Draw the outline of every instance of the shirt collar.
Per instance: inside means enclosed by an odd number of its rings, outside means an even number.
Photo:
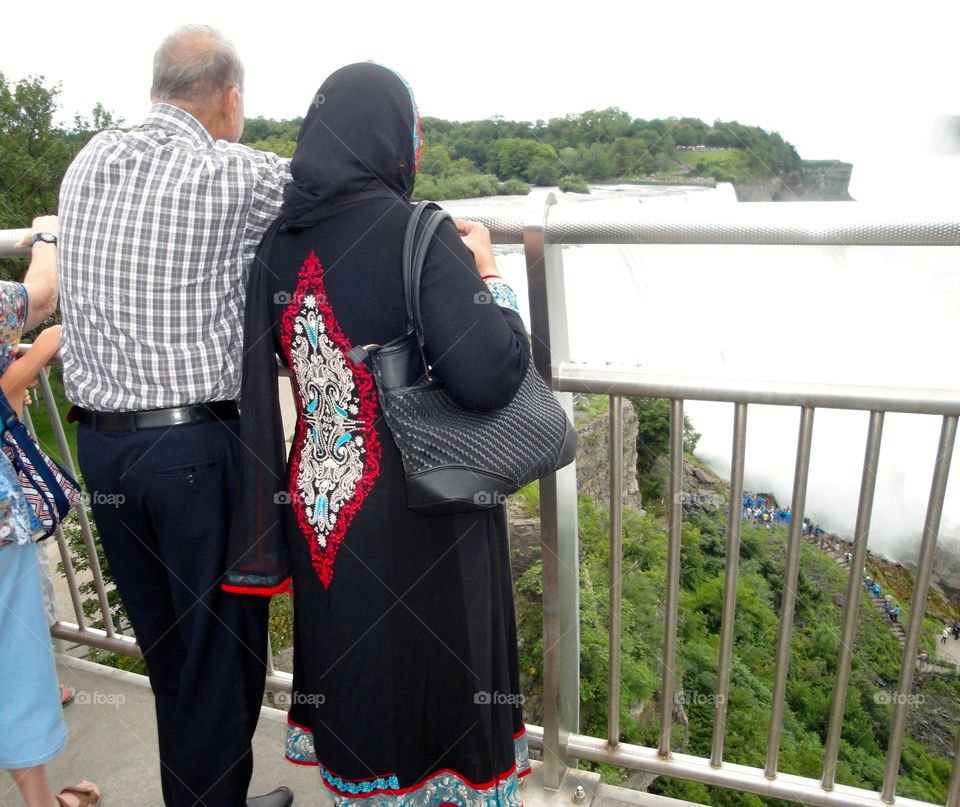
[[[211,135],[193,115],[183,109],[167,103],[157,103],[152,106],[143,123],[144,127],[155,126],[169,133],[180,134],[191,138],[206,146],[212,146],[215,142]]]

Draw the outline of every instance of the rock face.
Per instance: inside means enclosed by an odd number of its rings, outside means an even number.
[[[756,182],[734,182],[738,201],[852,201],[848,188],[852,172],[852,164],[834,160],[812,161],[802,161],[799,167],[783,175]]]
[[[576,411],[575,425],[578,433],[578,447],[576,461],[578,491],[591,497],[601,504],[609,505],[609,416],[606,410],[592,415],[587,411]],[[514,498],[510,498],[507,505],[512,571],[515,579],[535,561],[540,552],[540,519],[525,512],[523,505]],[[636,474],[637,457],[636,446],[638,423],[633,406],[625,399],[623,407],[623,471],[622,480],[624,505],[641,510],[641,499]]]
[[[577,415],[576,422],[578,434],[577,471],[578,491],[593,498],[598,504],[609,505],[610,472],[609,461],[609,415],[605,410],[600,416],[588,417],[585,412]],[[637,457],[636,444],[638,425],[635,410],[628,400],[623,401],[623,438],[622,487],[624,504],[640,511],[642,503],[637,480]]]

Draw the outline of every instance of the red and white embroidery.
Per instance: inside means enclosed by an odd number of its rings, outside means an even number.
[[[330,586],[335,558],[347,528],[379,475],[381,447],[374,425],[377,399],[372,376],[365,366],[352,364],[344,355],[351,349],[327,301],[323,284],[323,267],[312,251],[300,270],[297,291],[281,320],[281,337],[287,361],[293,373],[297,396],[298,420],[289,476],[291,500],[302,532],[309,544],[314,567],[325,588]]]

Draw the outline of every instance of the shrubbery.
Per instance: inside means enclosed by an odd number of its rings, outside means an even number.
[[[581,177],[574,175],[566,175],[560,179],[558,187],[560,191],[586,194],[590,194],[590,189],[586,182]]]

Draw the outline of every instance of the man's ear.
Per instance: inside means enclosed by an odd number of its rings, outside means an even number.
[[[237,86],[231,86],[223,95],[221,101],[221,115],[225,129],[233,135],[227,139],[236,142],[242,133],[244,121],[242,97],[242,91]]]

